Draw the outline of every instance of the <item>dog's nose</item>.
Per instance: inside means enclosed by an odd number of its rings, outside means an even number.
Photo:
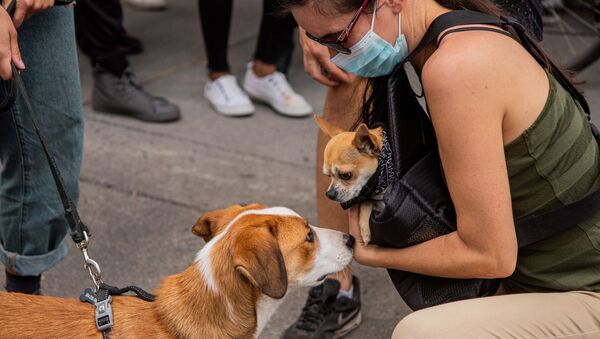
[[[334,200],[335,200],[337,195],[335,190],[330,190],[326,192],[326,195],[329,199]]]
[[[348,247],[352,249],[355,243],[355,239],[352,235],[346,234],[344,234],[343,238],[346,245]]]

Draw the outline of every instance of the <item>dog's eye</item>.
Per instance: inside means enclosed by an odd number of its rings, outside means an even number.
[[[310,231],[309,232],[306,237],[306,241],[311,242],[313,242],[314,238],[313,239],[313,234],[312,230]]]
[[[350,172],[346,172],[348,173],[339,173],[339,178],[342,180],[350,180],[352,177],[352,173]]]

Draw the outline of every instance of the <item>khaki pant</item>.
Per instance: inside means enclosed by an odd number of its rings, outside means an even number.
[[[402,319],[395,328],[393,339],[441,339],[536,338],[568,338],[572,339],[587,338],[600,339],[600,293],[582,292],[566,292],[564,293],[534,293],[501,295],[451,303],[415,312]],[[358,117],[358,111],[364,91],[364,80],[358,79],[353,83],[329,89],[324,110],[324,118],[340,127],[348,130]],[[345,212],[335,203],[327,199],[324,194],[329,184],[329,179],[322,174],[322,160],[323,150],[328,138],[319,132],[317,151],[317,200],[319,225],[347,232],[347,218]]]
[[[543,338],[596,339],[600,338],[600,293],[586,292],[564,292],[562,293],[530,293],[503,295],[450,303],[415,312],[402,319],[395,328],[392,339],[442,339]]]

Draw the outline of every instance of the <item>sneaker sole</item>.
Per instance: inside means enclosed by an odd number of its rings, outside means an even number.
[[[101,113],[126,117],[133,118],[146,122],[165,123],[177,121],[181,119],[181,114],[171,117],[164,119],[160,119],[148,118],[143,115],[132,112],[128,112],[115,109],[111,108],[108,108],[100,106],[92,106],[93,110],[99,113]]]
[[[337,339],[342,338],[342,337],[358,327],[361,324],[362,320],[362,314],[360,310],[355,317],[351,319],[348,323],[334,333],[333,338],[333,339]]]
[[[223,116],[230,117],[247,117],[252,115],[256,112],[254,107],[245,109],[231,109],[231,110],[219,108],[216,105],[212,104],[207,98],[207,100],[214,111]]]
[[[276,112],[287,117],[298,118],[304,118],[310,115],[313,111],[312,107],[307,111],[296,111],[283,109],[277,105],[270,102],[266,99],[255,93],[244,85],[244,90],[248,93],[250,97],[256,101],[260,102],[269,106]]]

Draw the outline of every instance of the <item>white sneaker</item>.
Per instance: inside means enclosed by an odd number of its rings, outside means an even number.
[[[252,63],[248,63],[247,69],[244,80],[243,87],[250,96],[261,101],[265,102],[274,108],[277,112],[287,116],[296,117],[303,117],[312,113],[314,108],[301,96],[293,90],[282,72],[277,72],[263,77],[259,77],[252,71]]]
[[[160,10],[164,10],[167,6],[166,0],[124,0],[125,3],[136,9],[143,10],[151,11]]]
[[[216,111],[227,116],[244,116],[251,115],[255,110],[255,108],[248,96],[242,91],[237,82],[235,76],[231,75],[224,75],[213,81],[208,81],[204,88],[204,95]]]

